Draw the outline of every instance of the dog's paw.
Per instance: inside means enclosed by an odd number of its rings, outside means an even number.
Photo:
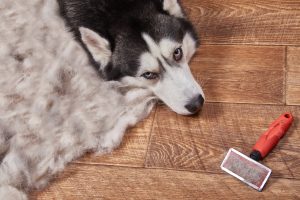
[[[100,144],[98,147],[97,151],[97,155],[101,155],[108,154],[110,153],[120,145],[120,142],[118,142],[111,140],[107,140],[109,141],[105,141],[105,142]]]
[[[130,104],[136,104],[142,102],[147,100],[145,99],[151,98],[155,98],[153,93],[150,91],[146,89],[134,89],[132,90],[127,92],[126,96],[125,97],[126,101]]]
[[[101,139],[97,149],[97,154],[101,154],[99,155],[110,153],[116,148],[119,146],[122,140],[123,136],[125,132],[125,130],[124,129],[120,130],[116,130],[115,128],[111,131],[110,131],[104,135]]]
[[[153,108],[157,101],[156,99],[150,97],[148,99],[138,103],[137,104],[133,106],[128,109],[127,114],[126,114],[128,119],[131,118],[130,125],[131,126],[135,125],[135,124],[148,116]]]

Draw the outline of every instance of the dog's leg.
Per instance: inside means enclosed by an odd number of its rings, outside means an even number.
[[[119,118],[115,126],[101,138],[100,143],[98,149],[98,153],[102,154],[110,152],[114,149],[119,146],[122,140],[127,128],[133,126],[140,121],[149,115],[155,103],[147,90],[140,89],[138,90],[128,92],[124,99],[130,103],[126,109]]]
[[[128,125],[132,119],[127,119],[125,120],[122,115],[115,125],[110,131],[106,133],[101,137],[100,142],[98,149],[98,153],[101,154],[109,153],[114,149],[119,146],[121,142],[127,127],[128,127]]]

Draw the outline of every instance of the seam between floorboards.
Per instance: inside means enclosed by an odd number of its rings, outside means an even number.
[[[300,44],[294,45],[296,44],[266,44],[260,43],[262,44],[245,43],[207,43],[203,42],[202,44],[200,41],[200,47],[203,46],[253,46],[262,47],[264,46],[269,47],[273,47],[271,46],[276,47],[300,47]]]
[[[300,104],[299,105],[297,104],[293,104],[285,105],[282,103],[278,104],[274,103],[275,104],[271,103],[254,103],[248,102],[250,103],[246,102],[226,102],[210,101],[206,101],[206,104],[219,104],[236,105],[246,105],[263,106],[279,106],[284,107],[282,106],[289,107],[293,107],[298,106],[299,108]],[[159,109],[159,107],[163,106],[168,107],[164,104],[157,104],[157,109]],[[170,110],[170,112],[174,112],[172,111]],[[205,108],[205,105],[204,106]]]
[[[287,59],[288,55],[288,46],[286,46],[285,49],[285,59],[284,74],[284,91],[283,93],[284,97],[284,101],[285,105],[288,105],[287,98],[287,87],[288,71],[288,57]]]
[[[132,166],[121,165],[117,165],[109,164],[108,165],[93,163],[71,163],[71,165],[75,165],[94,166],[106,167],[119,168],[135,169],[146,170],[156,170],[165,171],[182,172],[186,172],[203,174],[222,175],[229,175],[225,173],[208,172],[196,170],[188,169],[179,169],[169,168],[151,167]],[[297,180],[300,180],[300,176],[299,178],[295,177],[294,178],[282,177],[274,176],[276,177],[270,177],[276,179]]]
[[[215,101],[211,101],[207,100],[206,103],[209,104],[231,104],[235,105],[233,104],[240,105],[255,105],[259,106],[257,105],[264,106],[285,106],[287,107],[292,106],[300,106],[300,104],[289,104],[285,105],[284,103],[263,103],[247,102],[227,102]],[[157,106],[156,110],[157,109],[161,106],[167,106],[163,103],[157,103],[156,108]]]
[[[153,135],[154,125],[156,117],[157,117],[158,103],[155,105],[155,111],[152,123],[150,134],[148,142],[146,151],[144,161],[144,168],[148,167],[146,165],[146,164],[148,156],[148,154],[150,150],[151,143]]]
[[[264,106],[287,106],[285,107],[294,106],[300,106],[300,105],[296,104],[292,105],[294,104],[288,105],[284,105],[283,103],[279,104],[273,103],[275,104],[271,103],[254,103],[248,102],[250,103],[244,102],[222,102],[212,101],[208,101],[205,103],[214,104],[225,104],[240,105],[249,105]]]

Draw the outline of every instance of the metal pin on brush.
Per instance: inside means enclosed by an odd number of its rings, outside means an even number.
[[[270,125],[268,130],[261,135],[259,139],[254,146],[252,151],[249,157],[243,154],[232,148],[228,152],[226,156],[221,165],[221,169],[242,181],[257,190],[261,192],[263,188],[271,174],[272,170],[258,162],[267,156],[270,151],[277,145],[280,140],[286,133],[292,124],[294,119],[291,113],[285,113],[282,115]]]

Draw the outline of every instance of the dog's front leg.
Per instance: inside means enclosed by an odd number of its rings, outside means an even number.
[[[111,130],[106,133],[101,137],[98,149],[98,153],[102,154],[111,152],[114,149],[119,146],[128,127],[131,127],[143,119],[148,116],[152,109],[155,104],[155,102],[149,92],[145,92],[147,91],[140,89],[133,92],[128,93],[125,97],[125,101],[127,101],[127,105],[124,107],[126,108],[122,114],[121,114],[116,123]]]

